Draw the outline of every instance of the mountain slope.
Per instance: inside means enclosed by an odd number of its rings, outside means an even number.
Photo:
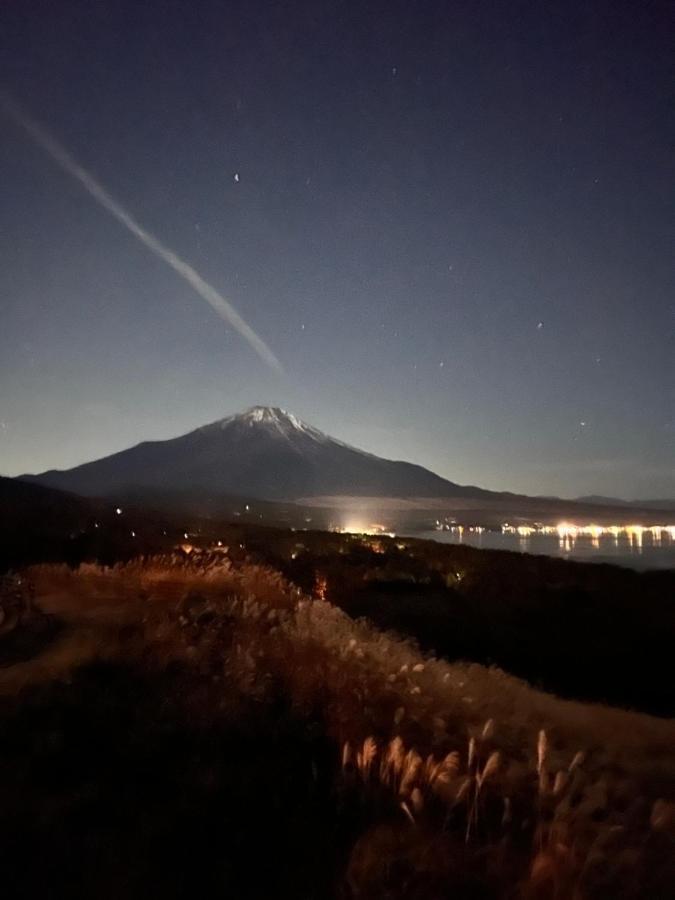
[[[254,407],[246,412],[216,422],[174,439],[144,443],[102,459],[64,471],[52,470],[36,476],[22,476],[27,480],[88,496],[103,496],[133,487],[180,490],[199,489],[271,499],[289,499],[326,495],[388,496],[393,497],[492,497],[500,495],[473,487],[458,486],[417,465],[383,459],[341,443],[280,409],[267,407]]]
[[[590,495],[576,498],[576,502],[604,506],[621,507],[647,509],[666,510],[675,510],[675,499],[647,500],[626,500],[598,495]]]

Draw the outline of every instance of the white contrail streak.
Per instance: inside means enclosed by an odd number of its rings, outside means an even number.
[[[160,258],[188,283],[215,311],[243,337],[267,364],[278,371],[283,371],[280,362],[266,343],[246,322],[229,302],[190,265],[139,224],[77,160],[54,137],[32,118],[4,91],[0,91],[0,107],[12,120],[23,128],[36,144],[44,150],[59,166],[80,183],[89,194],[112,216],[116,219],[156,256]]]

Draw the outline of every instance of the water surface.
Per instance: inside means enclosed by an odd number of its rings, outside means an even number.
[[[624,533],[617,536],[605,535],[598,538],[580,536],[575,539],[560,537],[554,534],[534,534],[525,536],[495,531],[476,532],[465,529],[463,533],[433,530],[419,533],[413,536],[451,544],[464,544],[480,548],[506,550],[534,554],[540,554],[588,562],[610,563],[640,570],[675,568],[675,541],[668,532],[662,532],[660,539],[655,539],[650,532],[645,532],[639,540]]]

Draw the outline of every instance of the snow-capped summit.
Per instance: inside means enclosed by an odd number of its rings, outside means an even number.
[[[245,495],[265,499],[295,499],[314,496],[339,495],[414,497],[474,496],[488,494],[476,488],[462,488],[417,465],[383,459],[340,442],[279,407],[255,406],[242,413],[219,420],[175,439],[143,443],[114,455],[65,471],[51,471],[29,478],[40,483],[90,496],[103,496],[132,488],[145,488],[187,491],[196,490]]]
[[[277,407],[263,406],[254,406],[240,414],[230,417],[224,421],[229,421],[236,419],[251,425],[263,423],[283,426],[297,420],[285,410]]]
[[[293,415],[282,409],[277,407],[259,406],[253,406],[239,416],[241,420],[252,424],[257,423],[284,424],[288,423],[294,425],[299,421]]]
[[[231,417],[249,425],[261,424],[271,426],[283,431],[298,431],[317,435],[321,433],[291,413],[278,407],[254,406],[239,415]]]
[[[274,431],[285,437],[301,434],[309,436],[316,440],[329,440],[325,434],[284,409],[278,407],[264,406],[252,406],[244,412],[230,416],[198,429],[203,432],[212,429],[226,430],[233,426],[260,430]]]

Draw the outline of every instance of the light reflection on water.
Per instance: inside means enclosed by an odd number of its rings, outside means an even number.
[[[631,532],[575,535],[567,534],[523,534],[492,531],[473,531],[465,528],[461,531],[444,531],[434,530],[414,535],[443,543],[468,545],[486,549],[496,549],[574,559],[590,562],[607,562],[639,569],[654,569],[675,568],[675,537],[668,531],[663,531],[657,536],[647,529],[638,534]]]

